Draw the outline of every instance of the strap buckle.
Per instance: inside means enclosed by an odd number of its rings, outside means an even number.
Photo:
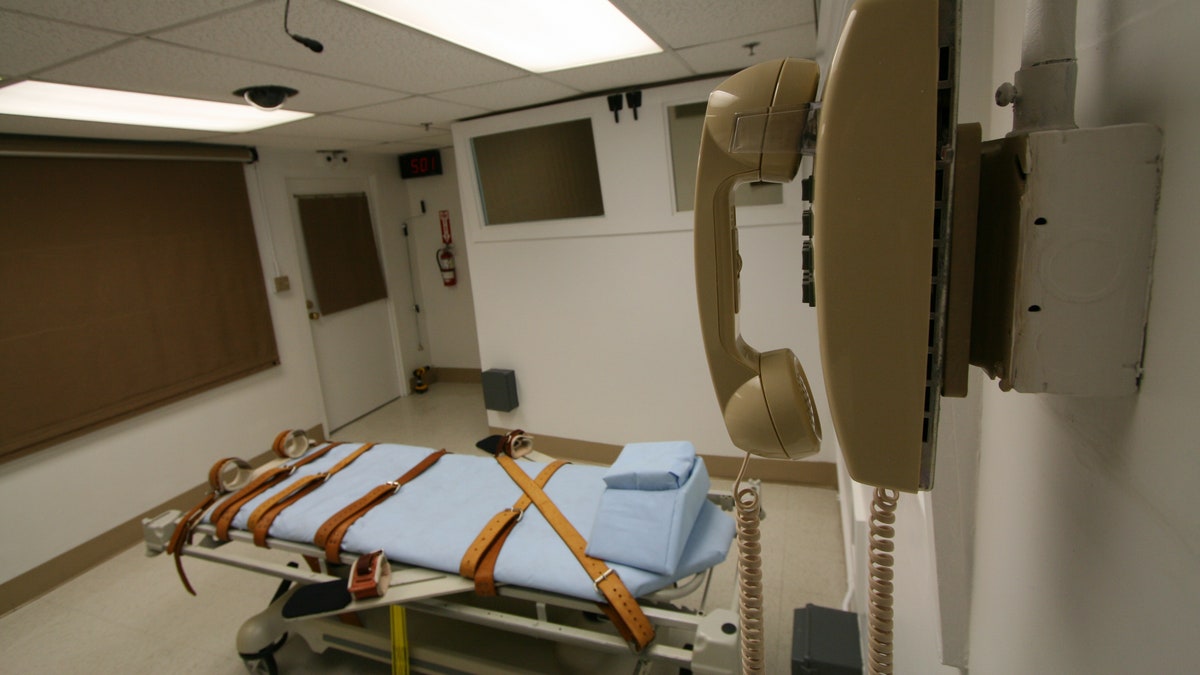
[[[354,597],[361,600],[384,596],[390,584],[391,569],[389,562],[381,549],[361,556],[355,562],[346,586]]]
[[[602,592],[599,587],[600,583],[613,574],[614,574],[614,570],[610,567],[607,567],[603,573],[596,578],[592,580],[595,588],[598,592]]]
[[[388,481],[385,485],[394,487],[391,494],[394,495],[399,492],[402,487],[403,487],[403,483],[396,481]]]
[[[514,512],[518,514],[515,523],[519,523],[523,518],[524,512],[525,514],[525,509],[520,509],[520,510],[511,507],[505,510]]]

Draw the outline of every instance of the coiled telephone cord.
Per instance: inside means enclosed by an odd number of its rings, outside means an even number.
[[[896,512],[899,496],[899,491],[875,488],[871,510],[869,552],[869,605],[868,609],[869,661],[869,672],[873,675],[890,675],[893,671],[893,639],[894,546]]]
[[[738,558],[740,637],[740,651],[743,675],[757,675],[764,672],[763,631],[762,561],[759,524],[760,518],[759,490],[756,484],[741,485],[750,457],[748,452],[733,486],[737,530]]]

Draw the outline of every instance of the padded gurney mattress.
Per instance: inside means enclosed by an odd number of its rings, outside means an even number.
[[[457,574],[464,553],[494,515],[513,506],[522,493],[500,464],[489,457],[448,454],[352,525],[341,542],[344,551],[360,554],[382,549],[391,561]],[[312,544],[318,528],[339,510],[374,488],[401,475],[430,455],[432,449],[396,444],[378,444],[333,475],[325,483],[282,511],[270,526],[269,537]],[[495,569],[496,581],[597,601],[603,600],[579,562],[535,507],[529,507],[501,550]],[[716,506],[704,499],[690,531],[683,534],[683,553],[673,573],[665,574],[607,561],[636,598],[724,561],[734,534],[734,522]],[[545,492],[580,533],[587,537],[594,527],[599,502],[606,488],[604,467],[568,464],[559,469],[545,486]],[[325,471],[362,446],[347,442],[297,469],[293,475],[244,504],[232,521],[235,529],[245,529],[249,515],[262,503],[301,478]],[[517,464],[533,479],[546,464],[521,459]],[[670,516],[647,508],[646,520]]]

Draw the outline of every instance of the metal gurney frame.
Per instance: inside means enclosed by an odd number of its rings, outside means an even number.
[[[248,531],[231,530],[229,542],[217,540],[214,526],[204,522],[193,529],[199,540],[182,546],[180,554],[282,579],[283,583],[267,608],[244,622],[237,634],[237,650],[253,672],[276,672],[273,656],[285,633],[299,635],[314,652],[321,653],[330,647],[389,664],[393,652],[386,625],[388,605],[400,605],[421,613],[603,653],[629,656],[635,672],[644,672],[656,661],[700,674],[733,672],[738,666],[738,618],[728,608],[706,612],[675,607],[670,601],[688,595],[711,582],[712,568],[670,587],[638,599],[647,618],[658,628],[659,638],[637,655],[607,622],[571,621],[597,612],[594,602],[514,585],[499,585],[497,599],[476,597],[472,580],[437,570],[394,563],[389,589],[383,597],[354,601],[348,606],[295,619],[284,619],[281,608],[300,586],[345,579],[357,556],[343,552],[340,565],[325,563],[322,550],[314,545],[271,538],[268,545],[271,550],[316,561],[316,571],[266,559]],[[414,664],[473,671],[482,664],[470,656],[417,645],[410,652]],[[164,552],[182,513],[171,510],[143,523],[148,554]],[[338,618],[345,613],[362,613],[364,626],[351,625]],[[728,507],[733,498],[719,492],[711,492],[710,499]],[[506,672],[502,663],[489,671]]]

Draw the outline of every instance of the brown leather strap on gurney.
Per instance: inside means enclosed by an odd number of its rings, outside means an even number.
[[[447,451],[443,449],[429,455],[407,472],[393,481],[385,483],[373,489],[335,514],[322,524],[314,537],[314,543],[325,551],[327,561],[336,563],[340,561],[341,541],[351,525],[377,505],[396,493],[404,485],[418,476],[438,461]]]
[[[233,463],[238,470],[249,471],[251,466],[243,460],[233,457],[220,459],[210,468],[208,479],[210,490],[201,502],[188,511],[178,522],[166,549],[168,554],[173,556],[178,575],[186,590],[193,595],[197,595],[188,579],[182,563],[182,548],[191,543],[193,531],[210,505],[216,500],[217,496],[226,492],[221,474],[228,463]]]
[[[302,477],[258,506],[249,516],[247,528],[253,532],[255,544],[261,547],[267,547],[266,540],[271,526],[275,518],[286,508],[314,490],[330,478],[377,444],[365,444],[342,459],[326,471]]]
[[[241,507],[266,490],[291,475],[296,469],[320,458],[339,445],[339,443],[331,443],[318,450],[313,452],[293,463],[279,466],[258,476],[238,492],[216,506],[212,514],[211,520],[215,526],[217,540],[229,541],[229,530],[234,518]]]
[[[488,522],[464,555],[460,563],[460,576],[475,580],[475,591],[479,596],[493,596],[497,593],[494,578],[494,569],[500,551],[509,534],[532,502],[527,494],[523,494],[512,507],[499,512]],[[540,487],[544,487],[554,473],[567,462],[559,460],[546,466],[533,481]]]
[[[585,570],[597,589],[608,600],[608,606],[600,605],[625,639],[629,641],[641,652],[655,637],[654,627],[648,620],[635,599],[614,571],[603,561],[586,555],[586,542],[538,485],[510,457],[498,453],[497,460],[517,485],[531,498],[532,502],[567,545]]]
[[[522,429],[516,429],[505,435],[500,441],[497,450],[497,454],[502,453],[515,459],[518,459],[529,453],[533,447],[533,437],[529,435]]]

